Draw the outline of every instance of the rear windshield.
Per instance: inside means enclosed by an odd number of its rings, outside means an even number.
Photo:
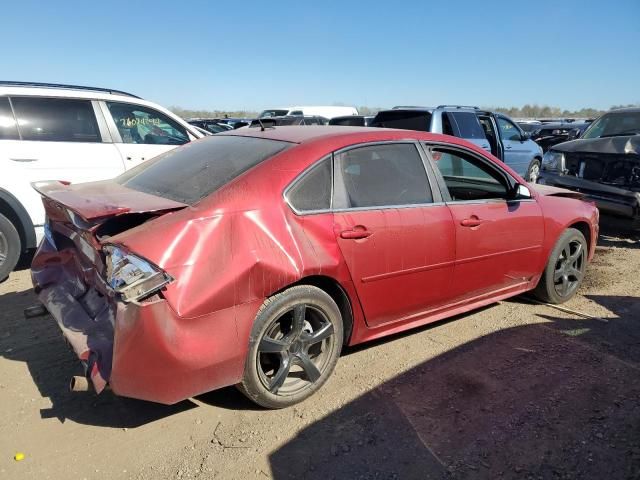
[[[421,131],[429,131],[431,120],[431,113],[424,111],[410,111],[390,110],[392,111],[379,112],[374,119],[371,125],[373,127],[382,127],[400,129],[405,129]]]
[[[168,152],[144,163],[126,172],[115,179],[117,183],[132,189],[191,205],[202,199],[251,168],[289,147],[292,143],[273,140],[249,137],[220,135],[207,137]]]

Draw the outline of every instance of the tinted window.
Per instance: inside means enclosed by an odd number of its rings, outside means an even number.
[[[519,129],[515,125],[515,124],[504,118],[498,116],[498,125],[500,130],[500,134],[503,140],[520,141],[521,139],[521,135]]]
[[[179,145],[189,142],[189,138],[185,129],[167,116],[155,110],[137,105],[112,102],[108,102],[107,104],[123,142],[130,144],[146,144]]]
[[[371,126],[422,131],[429,131],[431,120],[431,113],[423,111],[407,111],[393,110],[378,113],[371,124]]]
[[[503,199],[507,197],[507,189],[504,178],[493,168],[483,161],[473,156],[454,151],[449,151],[445,149],[433,149],[432,154],[435,163],[443,177],[452,200],[457,201],[463,201],[498,198]]]
[[[188,204],[193,204],[218,189],[252,167],[290,146],[291,143],[250,137],[217,135],[204,138],[163,154],[139,165],[116,178],[117,183],[136,190]]]
[[[331,163],[330,159],[325,159],[308,172],[299,180],[294,185],[287,194],[290,203],[296,210],[301,211],[326,210],[330,208],[331,186]]]
[[[350,126],[365,126],[365,118],[361,116],[350,116],[348,117],[339,117],[333,118],[328,121],[329,125]]]
[[[11,101],[17,118],[21,136],[23,140],[71,142],[100,142],[101,140],[93,108],[89,100],[81,100],[50,98],[26,97],[12,97]]]
[[[419,204],[430,203],[432,198],[424,165],[414,144],[389,144],[362,147],[349,150],[336,156],[336,164],[337,174],[341,180],[336,186],[337,193],[334,202],[335,208],[352,208]]]
[[[16,125],[16,122],[14,117],[7,97],[0,97],[0,140],[18,139],[19,138]]]
[[[451,114],[457,126],[461,138],[470,139],[482,139],[486,138],[483,130],[479,123],[478,119],[475,113],[469,112],[452,112]]]

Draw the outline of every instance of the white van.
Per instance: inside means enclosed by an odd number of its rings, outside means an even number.
[[[35,248],[44,234],[45,213],[40,195],[30,186],[33,181],[55,180],[74,183],[102,180],[114,177],[142,162],[187,142],[204,136],[197,129],[166,109],[128,93],[107,89],[53,84],[0,81],[0,191],[0,281],[7,277],[23,251]]]
[[[287,107],[268,109],[261,112],[258,118],[267,118],[280,116],[293,115],[320,116],[329,119],[341,116],[358,115],[358,111],[355,107],[341,106],[293,106],[291,107]]]

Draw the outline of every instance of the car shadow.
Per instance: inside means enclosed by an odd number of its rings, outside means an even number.
[[[633,321],[636,310],[625,311],[623,306],[607,324],[597,320],[556,318],[545,315],[547,322],[501,330],[458,347],[419,365],[381,385],[312,424],[271,454],[269,459],[275,479],[376,478],[422,479],[569,478],[593,479],[612,478],[638,478],[640,474],[640,362],[640,321]],[[590,299],[605,305],[628,305],[638,298],[600,297]],[[604,338],[608,345],[606,349],[599,348]],[[616,356],[617,348],[626,353]]]
[[[598,246],[624,248],[640,248],[640,231],[630,229],[626,220],[608,216],[602,214],[600,221],[600,233],[598,241]]]
[[[29,319],[24,319],[23,309],[36,303],[36,296],[30,291],[0,294],[0,356],[10,360],[25,363],[34,382],[41,396],[50,400],[51,407],[40,410],[41,418],[56,418],[63,422],[70,420],[82,424],[111,427],[134,428],[183,411],[196,407],[193,401],[185,401],[169,406],[120,397],[107,390],[97,396],[90,392],[69,392],[68,383],[71,376],[83,374],[81,365],[73,352],[67,345],[54,319],[48,315]],[[12,378],[3,378],[2,383],[10,382]]]

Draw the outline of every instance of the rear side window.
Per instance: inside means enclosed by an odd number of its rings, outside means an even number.
[[[371,126],[376,127],[381,127],[399,129],[405,129],[421,131],[429,131],[431,122],[431,113],[424,111],[410,111],[393,110],[389,111],[379,112],[374,119]]]
[[[460,137],[466,139],[485,139],[486,137],[475,113],[469,112],[450,112],[448,115],[452,116],[457,128]]]
[[[287,192],[287,198],[294,209],[301,212],[308,211],[328,210],[330,208],[332,168],[330,157],[322,160],[293,185],[291,189]]]
[[[11,99],[20,130],[22,140],[70,142],[102,142],[92,105],[89,100],[64,99],[59,98],[21,97],[13,97]]]
[[[411,144],[385,144],[368,146],[352,149],[336,155],[336,193],[334,199],[334,208],[355,208],[410,205],[432,203],[432,195],[424,165],[415,145]]]
[[[206,137],[173,150],[141,164],[116,178],[116,182],[129,188],[191,205],[205,197],[251,168],[289,147],[291,143],[266,139],[238,136],[217,135]]]
[[[188,142],[189,138],[185,128],[167,116],[155,110],[138,105],[115,102],[108,102],[107,104],[123,142],[129,144],[149,144],[172,145],[181,145]]]
[[[14,140],[19,138],[15,120],[7,97],[0,97],[0,140]]]

